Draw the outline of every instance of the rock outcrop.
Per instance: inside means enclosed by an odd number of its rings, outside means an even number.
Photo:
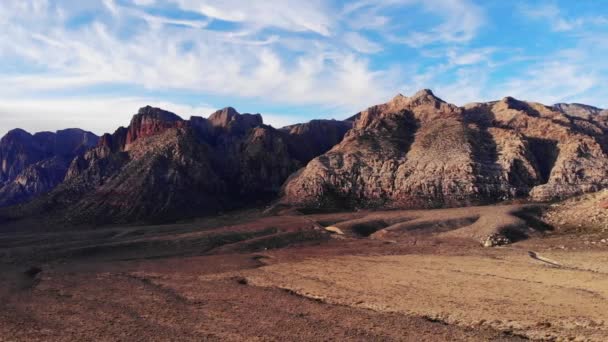
[[[578,119],[537,103],[527,103],[508,97],[496,102],[471,104],[461,108],[447,103],[436,97],[428,90],[423,90],[411,97],[399,95],[386,104],[378,105],[356,115],[354,127],[341,142],[326,153],[316,158],[286,182],[281,203],[313,208],[376,207],[424,208],[490,203],[513,198],[529,197],[540,200],[554,199],[597,190],[608,185],[608,163],[605,125],[597,119]]]
[[[11,131],[0,140],[0,207],[21,203],[41,194],[49,191],[63,181],[71,160],[97,144],[98,138],[95,134],[77,129],[68,129],[59,131],[55,133],[47,132],[41,132],[33,135],[21,129]]]
[[[184,127],[185,123],[179,116],[173,113],[157,108],[147,106],[140,109],[138,113],[132,119],[127,131],[125,141],[125,145],[122,149],[128,149],[136,140],[157,135],[169,129],[173,128]]]

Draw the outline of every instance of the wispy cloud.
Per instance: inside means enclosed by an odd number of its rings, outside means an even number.
[[[380,46],[355,33],[346,33],[344,48],[313,39],[300,42],[307,45],[305,50],[289,51],[276,35],[255,34],[240,27],[233,31],[205,29],[206,23],[150,15],[141,10],[119,5],[112,0],[104,0],[103,7],[110,10],[114,18],[111,25],[101,18],[75,30],[49,22],[47,27],[41,26],[39,30],[22,28],[17,23],[2,30],[3,36],[17,38],[17,45],[4,39],[0,47],[14,57],[42,67],[42,72],[23,72],[17,75],[0,75],[0,80],[14,93],[87,87],[106,84],[136,85],[148,89],[182,89],[213,94],[272,99],[277,103],[298,104],[328,104],[350,108],[363,105],[364,98],[375,100],[383,98],[391,87],[391,76],[385,72],[371,70],[367,60],[356,53],[378,51]],[[270,10],[272,3],[238,6],[241,12],[228,11],[228,3],[224,2],[200,7],[200,1],[178,1],[183,8],[198,8],[203,13],[214,18],[246,22],[255,25],[279,26],[297,31],[308,29],[321,35],[330,34],[329,25],[317,9],[324,6],[311,2],[301,6],[296,3],[275,3],[274,11]],[[133,18],[143,20],[147,25],[132,31],[124,38],[120,28],[130,23]],[[53,10],[69,11],[59,5],[47,9],[47,15]],[[278,18],[256,16],[257,12],[271,13]],[[387,88],[377,87],[381,79]],[[171,24],[185,24],[179,28]]]
[[[481,8],[471,1],[467,0],[427,0],[413,2],[422,7],[426,13],[437,16],[441,18],[441,23],[424,31],[413,30],[402,34],[391,34],[390,36],[392,41],[406,44],[415,47],[420,47],[432,44],[443,43],[463,43],[468,42],[474,38],[485,21],[485,14]],[[390,6],[400,2],[396,0],[387,2]],[[408,0],[404,0],[405,4],[410,4],[414,1]]]
[[[432,88],[447,100],[460,104],[510,95],[547,102],[586,99],[597,105],[605,104],[608,92],[600,90],[608,75],[606,17],[599,11],[574,11],[568,2],[557,0],[541,6],[521,6],[507,2],[499,4],[472,0],[313,0],[309,1],[287,0],[250,1],[245,0],[23,0],[3,2],[0,8],[0,94],[6,102],[0,113],[0,122],[17,126],[20,121],[39,127],[27,112],[48,117],[47,124],[54,120],[65,124],[67,116],[96,131],[108,130],[125,120],[137,108],[149,102],[160,102],[174,107],[182,103],[196,103],[199,95],[208,103],[219,104],[247,103],[264,106],[274,112],[300,112],[298,108],[308,108],[311,117],[324,113],[346,115],[388,99],[398,92],[411,93],[421,88]],[[121,116],[106,115],[103,120],[95,119],[96,115],[120,107]],[[66,106],[87,106],[81,117],[61,114],[79,112],[81,108],[70,110]],[[517,26],[532,26],[536,36],[532,39]],[[274,114],[275,123],[293,123],[285,116]],[[506,21],[505,10],[521,14]],[[84,118],[91,118],[93,126],[87,126]],[[181,110],[187,112],[192,109],[186,104]],[[126,90],[117,97],[118,89]]]
[[[451,65],[473,65],[485,62],[491,61],[493,53],[498,49],[494,47],[486,47],[484,48],[472,49],[468,49],[465,51],[462,49],[457,49],[453,48],[448,50],[446,54]]]
[[[588,67],[587,57],[582,54],[574,55],[569,51],[562,51],[555,56],[552,60],[545,60],[533,64],[522,73],[514,75],[507,79],[502,85],[501,89],[506,94],[528,100],[551,104],[558,102],[572,102],[579,96],[597,87],[600,87],[602,83],[602,77],[592,68]]]
[[[536,6],[524,5],[520,7],[520,11],[527,17],[533,19],[546,21],[554,31],[562,32],[571,31],[584,28],[587,26],[602,25],[608,25],[608,16],[594,15],[588,15],[580,17],[568,17],[556,4],[541,4],[543,5]]]
[[[164,25],[178,25],[201,29],[206,27],[210,24],[211,20],[192,20],[176,19],[164,16],[154,15],[147,13],[144,11],[137,8],[122,6],[116,3],[115,0],[102,0],[107,9],[115,16],[131,16],[145,21],[150,25],[157,27]],[[143,2],[145,3],[135,2],[136,5],[145,6],[153,4],[155,2]]]
[[[355,50],[362,53],[374,53],[382,51],[382,46],[379,44],[371,41],[360,34],[355,32],[349,32],[345,34],[344,39],[345,43],[347,44]]]
[[[179,5],[182,9],[199,12],[211,18],[233,22],[239,22],[258,27],[274,27],[294,31],[311,31],[324,36],[330,36],[333,25],[326,2],[317,0],[302,1],[296,0],[277,0],[255,1],[229,0],[211,0],[207,1],[193,0],[171,0]]]

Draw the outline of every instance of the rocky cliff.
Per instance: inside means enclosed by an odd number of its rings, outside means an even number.
[[[574,104],[543,105],[507,97],[499,101],[474,103],[459,107],[441,100],[429,90],[423,90],[410,97],[397,95],[389,102],[371,107],[344,121],[317,120],[278,129],[265,125],[260,114],[242,114],[230,107],[219,110],[207,118],[193,116],[187,120],[159,108],[145,107],[132,117],[130,124],[100,138],[78,129],[32,135],[22,130],[11,131],[0,143],[0,207],[28,201],[25,205],[0,212],[1,219],[51,215],[60,221],[75,224],[168,221],[250,206],[268,204],[281,192],[279,203],[300,207],[342,209],[366,207],[405,208],[429,208],[490,203],[519,198],[546,201],[598,190],[608,186],[608,114],[594,107]]]
[[[325,152],[344,136],[346,129],[331,130],[339,123],[332,121],[305,124],[333,134],[315,139],[300,140],[304,133],[300,130],[279,130],[264,124],[261,114],[241,114],[229,106],[214,113],[209,118],[193,117],[185,121],[175,114],[157,108],[143,107],[133,118],[129,126],[120,128],[113,133],[102,136],[98,145],[72,160],[66,172],[65,181],[50,193],[24,207],[22,215],[43,210],[55,213],[61,220],[76,224],[93,222],[97,224],[124,222],[147,222],[168,221],[268,202],[276,196],[287,177],[317,155]],[[295,148],[296,144],[308,153],[316,154],[303,155]]]
[[[346,134],[345,139],[326,153],[316,158],[286,182],[281,202],[298,206],[318,208],[392,207],[409,208],[455,206],[495,202],[514,198],[529,197],[539,200],[548,200],[596,190],[608,185],[608,164],[605,120],[593,117],[586,119],[572,116],[540,104],[524,102],[508,97],[496,102],[471,104],[461,108],[443,101],[428,90],[423,90],[411,97],[399,95],[386,104],[374,106],[354,116],[354,128]]]
[[[50,190],[63,181],[71,160],[97,144],[98,137],[91,133],[76,129],[68,129],[59,131],[55,133],[47,132],[41,132],[33,135],[23,130],[15,129],[6,134],[0,141],[0,207],[21,203]]]

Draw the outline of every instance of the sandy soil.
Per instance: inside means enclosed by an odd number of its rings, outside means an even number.
[[[122,227],[60,232],[7,232],[0,235],[0,341],[55,341],[96,340],[100,341],[175,340],[269,341],[300,340],[516,341],[527,339],[556,340],[607,340],[608,331],[608,243],[602,243],[598,231],[552,230],[523,206],[494,206],[488,207],[426,211],[365,212],[269,217],[251,213],[168,226]],[[499,231],[514,226],[527,237],[505,247],[483,248],[478,236]],[[342,234],[325,231],[327,226],[342,227]],[[592,235],[595,244],[586,243]]]
[[[532,259],[525,254],[501,253],[485,256],[410,255],[363,257],[352,256],[274,265],[261,268],[246,275],[247,280],[254,285],[283,288],[308,297],[331,303],[386,312],[395,312],[415,316],[429,317],[434,320],[467,327],[486,326],[502,331],[507,331],[535,339],[550,338],[606,340],[608,334],[608,251],[571,254],[547,254],[554,260],[568,260],[568,268],[552,267]]]

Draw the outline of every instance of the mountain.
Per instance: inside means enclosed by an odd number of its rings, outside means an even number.
[[[606,137],[608,122],[604,116],[585,118],[568,115],[544,105],[519,101],[510,97],[487,103],[473,103],[460,108],[436,97],[430,90],[423,90],[410,97],[399,95],[387,103],[372,107],[354,116],[354,128],[348,132],[342,141],[324,154],[314,159],[285,183],[280,203],[309,208],[346,208],[369,207],[420,208],[467,205],[497,202],[503,200],[529,197],[536,200],[549,200],[597,190],[608,185],[608,141]]]
[[[62,182],[72,159],[97,144],[98,137],[92,133],[77,129],[68,129],[55,132],[41,132],[33,135],[21,129],[16,129],[7,133],[0,141],[0,207],[24,202],[38,195],[49,191]]]
[[[570,116],[585,119],[591,119],[591,117],[600,114],[602,111],[602,109],[596,107],[583,104],[575,103],[558,103],[553,105],[553,109],[557,111],[561,112]]]
[[[351,129],[353,125],[352,121],[320,120],[313,120],[307,123],[297,124],[281,128],[281,130],[290,135],[291,139],[288,140],[290,148],[298,160],[305,164],[312,159],[330,149],[342,140],[347,131]]]
[[[68,168],[64,182],[48,194],[20,208],[18,215],[27,216],[40,212],[51,213],[60,221],[76,224],[93,222],[97,224],[131,222],[149,222],[170,221],[268,202],[276,196],[287,177],[316,156],[325,152],[341,139],[350,125],[335,121],[312,122],[288,129],[279,130],[264,124],[261,114],[240,114],[234,108],[228,107],[213,113],[209,118],[195,117],[185,120],[173,113],[147,106],[141,109],[132,119],[128,127],[120,127],[112,134],[106,134],[101,137],[98,145],[73,159]],[[312,139],[309,127],[330,134]]]
[[[389,102],[371,107],[343,121],[317,120],[276,129],[264,123],[261,114],[242,114],[232,107],[221,109],[206,118],[194,116],[186,120],[173,113],[149,106],[141,108],[128,125],[99,138],[79,129],[32,135],[22,130],[11,131],[0,142],[0,207],[23,203],[0,211],[0,220],[39,217],[63,224],[97,224],[171,221],[251,206],[265,205],[278,198],[277,204],[306,208],[340,209],[369,208],[435,208],[491,203],[518,198],[545,201],[595,191],[608,186],[608,114],[594,107],[574,104],[548,106],[507,97],[499,101],[469,104],[461,107],[445,102],[428,90],[422,90],[410,97],[398,94]]]

